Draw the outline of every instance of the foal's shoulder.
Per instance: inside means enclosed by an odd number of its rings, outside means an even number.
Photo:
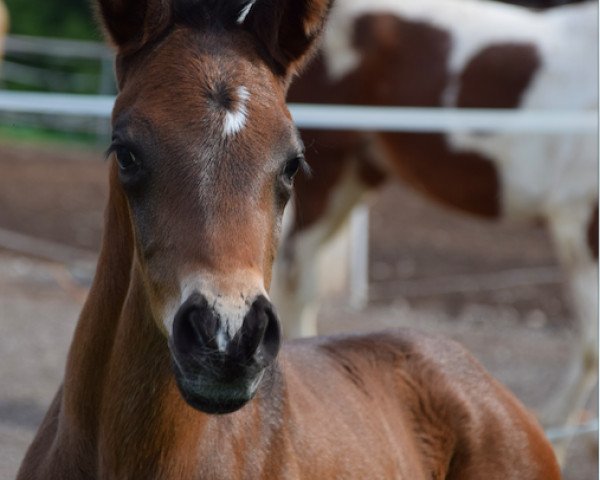
[[[478,363],[461,344],[441,335],[429,333],[407,328],[398,328],[363,334],[352,334],[318,337],[293,341],[288,344],[289,349],[296,354],[318,355],[323,354],[332,358],[347,358],[351,357],[359,360],[364,358],[381,366],[386,363],[400,363],[408,365],[412,363],[428,364],[432,367],[436,365],[442,370],[459,366],[469,369],[481,369]]]
[[[371,386],[379,385],[388,397],[397,399],[402,411],[409,412],[409,423],[416,437],[422,441],[422,450],[425,457],[440,453],[454,459],[448,478],[497,478],[550,479],[561,478],[550,446],[535,419],[506,388],[493,378],[477,360],[460,344],[441,335],[424,333],[408,329],[396,329],[363,335],[353,335],[321,338],[298,344],[300,348],[313,353],[313,357],[325,356],[332,365],[341,365],[340,372],[360,379]],[[499,459],[492,473],[488,459],[493,457]]]
[[[424,393],[442,398],[447,401],[453,398],[461,403],[468,404],[484,402],[500,397],[504,400],[506,389],[459,343],[442,335],[405,328],[399,328],[364,334],[343,335],[328,337],[318,337],[298,344],[299,347],[314,358],[324,356],[335,363],[357,365],[363,373],[373,372],[379,374],[387,371],[395,373],[392,378],[388,375],[378,375],[384,382],[392,381],[402,387],[407,385],[418,386],[419,394]]]
[[[319,368],[338,367],[342,372],[351,369],[366,377],[374,375],[377,381],[403,384],[409,381],[425,390],[431,389],[440,389],[460,391],[466,389],[473,393],[483,394],[485,390],[496,389],[495,381],[471,354],[459,343],[438,334],[426,333],[406,328],[399,328],[364,334],[351,334],[309,338],[289,342],[286,347],[286,353],[294,358],[293,363],[298,366],[318,365]],[[386,372],[393,372],[391,376]]]

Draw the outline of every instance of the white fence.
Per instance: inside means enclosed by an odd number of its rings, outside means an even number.
[[[467,131],[512,133],[516,134],[537,133],[543,134],[572,133],[592,134],[598,132],[598,111],[572,111],[566,110],[554,111],[483,109],[380,107],[334,105],[290,104],[290,111],[298,127],[312,129],[421,132],[452,132]],[[114,97],[106,95],[86,95],[0,91],[0,111],[21,113],[109,118],[114,104]]]
[[[31,87],[40,87],[46,85],[57,85],[57,90],[64,86],[65,78],[73,79],[76,84],[88,85],[98,83],[97,93],[104,94],[112,93],[114,89],[114,84],[112,67],[114,54],[107,46],[99,42],[16,35],[10,35],[5,38],[4,51],[4,57],[0,71],[0,79],[14,82]],[[99,77],[90,73],[78,72],[58,72],[46,65],[33,64],[22,61],[28,58],[39,58],[39,57],[59,59],[61,63],[68,62],[72,60],[87,60],[99,62],[100,66]]]
[[[8,54],[44,55],[58,58],[105,59],[111,60],[113,56],[112,52],[104,43],[91,41],[73,40],[43,37],[37,37],[21,35],[10,35],[5,38],[4,52]]]

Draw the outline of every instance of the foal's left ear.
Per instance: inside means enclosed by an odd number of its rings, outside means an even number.
[[[281,75],[290,76],[298,72],[310,57],[317,43],[316,41],[323,29],[325,21],[333,0],[257,0],[248,2],[249,10],[243,22],[243,26],[254,34],[261,42]]]
[[[170,0],[94,0],[98,16],[105,30],[109,37],[121,53],[135,50],[159,35],[168,25],[171,20],[172,9]]]

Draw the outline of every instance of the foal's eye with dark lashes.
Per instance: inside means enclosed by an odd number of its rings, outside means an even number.
[[[292,184],[293,180],[301,166],[304,161],[304,157],[301,155],[299,155],[287,161],[284,167],[283,172],[283,178],[286,183],[290,185]]]
[[[114,148],[114,151],[120,171],[125,174],[130,175],[135,173],[140,167],[140,163],[136,157],[131,151],[124,147],[118,146]]]

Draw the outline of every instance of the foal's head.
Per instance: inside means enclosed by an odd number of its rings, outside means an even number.
[[[178,386],[187,402],[205,413],[225,413],[238,409],[254,396],[266,368],[274,361],[280,346],[280,324],[267,295],[283,209],[291,193],[294,177],[303,162],[303,147],[284,100],[291,77],[305,61],[322,26],[329,0],[99,0],[99,12],[117,49],[117,77],[120,90],[113,113],[113,138],[109,151],[115,162],[113,179],[126,196],[135,242],[135,259],[153,317],[168,341]]]

